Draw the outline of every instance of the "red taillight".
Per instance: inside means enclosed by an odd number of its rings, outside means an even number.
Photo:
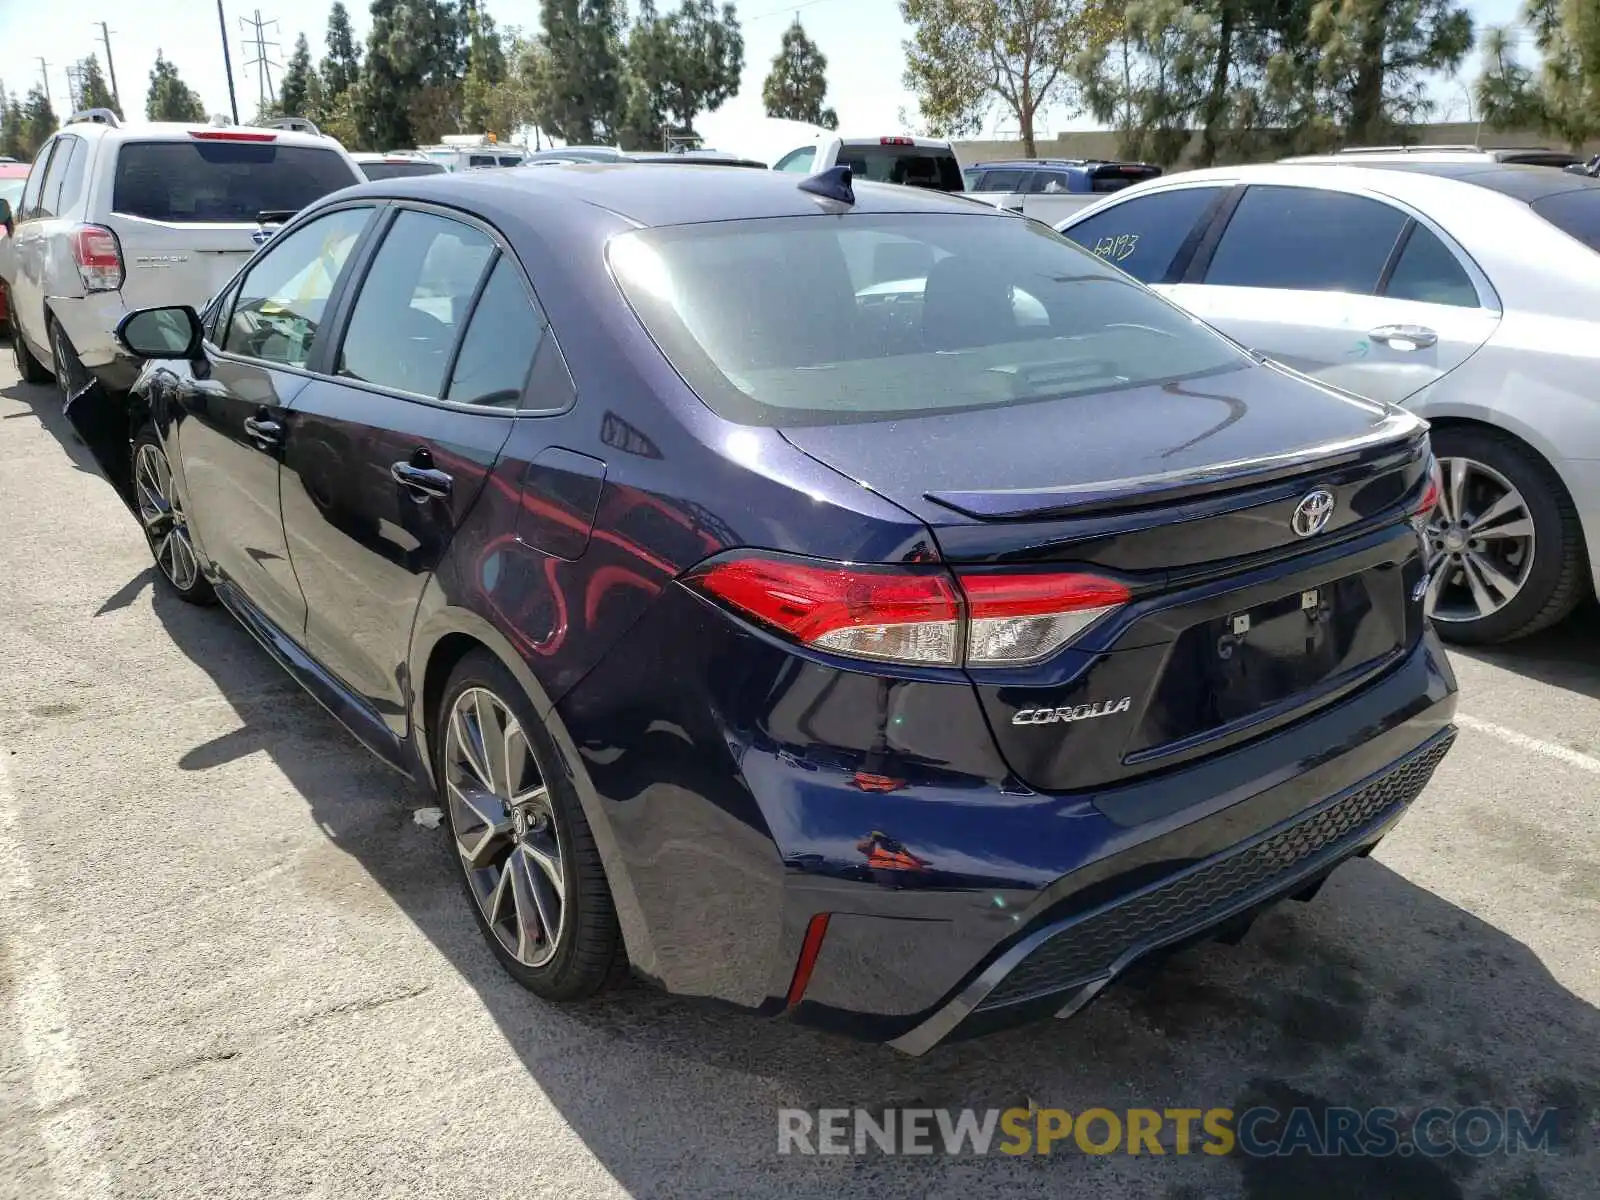
[[[801,950],[787,995],[787,1004],[791,1007],[799,1003],[809,982],[827,930],[830,914],[815,914],[808,923]]]
[[[1014,666],[1038,661],[1062,648],[1100,618],[1130,599],[1128,588],[1113,580],[1078,572],[969,571],[950,576],[943,567],[841,564],[750,555],[707,563],[691,572],[685,582],[746,616],[805,645],[846,656],[923,665]]]
[[[84,287],[87,291],[117,290],[123,284],[124,272],[119,245],[114,233],[105,227],[94,225],[78,225],[70,236],[75,261]]]
[[[690,584],[766,625],[805,644],[854,657],[948,665],[956,663],[960,602],[948,574],[940,568],[916,569],[821,563],[754,557],[717,561],[692,574]]]
[[[244,132],[228,130],[191,130],[188,135],[197,140],[246,142],[275,142],[278,134],[265,132]]]
[[[880,145],[911,146],[915,144],[914,139],[910,137],[898,136],[880,137]]]

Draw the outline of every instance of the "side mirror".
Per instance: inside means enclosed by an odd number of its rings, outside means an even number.
[[[0,226],[4,227],[8,236],[14,232],[15,218],[10,202],[0,197]]]
[[[133,356],[143,359],[196,359],[199,355],[203,330],[198,314],[189,305],[138,310],[126,315],[115,328],[116,340]]]

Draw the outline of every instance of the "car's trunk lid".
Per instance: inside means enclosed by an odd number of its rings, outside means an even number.
[[[811,455],[917,514],[928,525],[944,559],[970,570],[1060,570],[1103,574],[1128,585],[1132,599],[1045,662],[969,671],[1001,749],[1022,780],[1045,791],[1092,789],[1218,752],[1322,707],[1393,663],[1422,635],[1419,543],[1406,518],[1426,485],[1426,426],[1412,415],[1313,386],[1281,369],[1262,367],[1069,400],[873,423],[788,429],[784,437]],[[1326,495],[1302,521],[1312,494]]]

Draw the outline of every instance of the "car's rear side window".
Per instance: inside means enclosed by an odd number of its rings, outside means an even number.
[[[1408,218],[1400,210],[1367,197],[1310,187],[1250,186],[1240,200],[1215,251],[1203,281],[1209,285],[1370,294],[1375,291],[1384,267]]]
[[[497,263],[475,307],[454,366],[447,398],[454,402],[509,408],[518,407],[533,362],[544,336],[545,322],[529,296],[515,268],[503,255]]]
[[[358,182],[344,158],[334,150],[253,142],[193,140],[180,142],[133,142],[124,144],[117,155],[112,204],[115,213],[167,223],[254,223],[262,212],[294,212],[331,192]]]
[[[1419,223],[1412,230],[1383,291],[1384,295],[1391,298],[1463,307],[1478,307],[1480,303],[1476,287],[1461,264],[1440,239]]]
[[[1555,194],[1532,202],[1530,207],[1540,217],[1593,250],[1600,250],[1600,188],[1585,187]]]
[[[712,409],[737,422],[773,425],[833,424],[955,409],[991,408],[1180,379],[1248,364],[1244,354],[1197,321],[1042,225],[999,216],[913,213],[757,219],[649,229],[619,235],[610,244],[610,265],[632,307],[674,367]]]
[[[920,186],[936,190],[960,192],[965,190],[960,165],[952,152],[935,148],[895,145],[847,143],[840,147],[838,163],[850,166],[855,176],[873,181]]]

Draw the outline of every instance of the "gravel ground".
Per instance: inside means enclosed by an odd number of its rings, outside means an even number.
[[[1381,1198],[1600,1197],[1600,615],[1593,610],[1515,649],[1455,656],[1463,690],[1461,739],[1414,810],[1372,859],[1343,866],[1313,902],[1275,909],[1238,946],[1198,946],[1144,983],[1117,988],[1081,1016],[940,1050],[921,1060],[663,997],[639,985],[577,1009],[545,1007],[508,982],[478,938],[436,832],[414,825],[409,810],[428,801],[368,756],[221,611],[191,609],[157,592],[141,535],[44,388],[20,387],[7,364],[0,379],[0,783],[0,1198],[89,1200],[111,1197],[826,1197]],[[1550,1155],[1306,1159],[1058,1153],[1048,1157],[779,1157],[778,1108],[1018,1105],[1070,1108],[1427,1105],[1560,1108],[1562,1148]]]

